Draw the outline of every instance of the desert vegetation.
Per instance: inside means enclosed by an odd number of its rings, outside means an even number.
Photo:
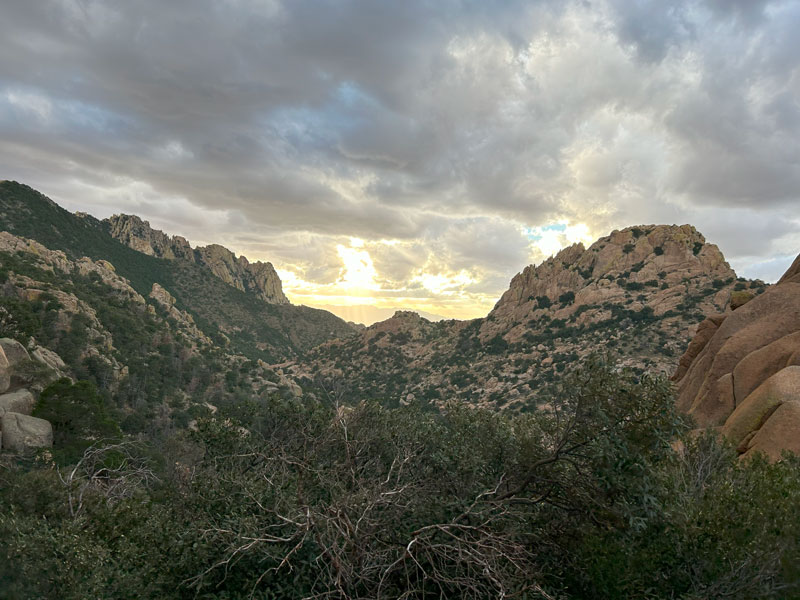
[[[338,392],[325,401],[272,399],[267,403],[236,403],[198,420],[196,430],[168,436],[106,438],[108,419],[94,422],[96,440],[87,446],[88,430],[64,430],[60,442],[73,453],[43,451],[6,462],[0,474],[0,582],[7,598],[287,598],[710,598],[799,598],[800,465],[795,457],[773,465],[759,459],[743,462],[714,436],[686,437],[688,424],[674,412],[671,388],[663,379],[636,376],[596,358],[565,381],[560,396],[547,409],[516,416],[455,405],[436,412],[413,405],[388,409],[373,401],[347,406]],[[77,398],[76,387],[59,381],[39,402],[45,411],[56,394]],[[64,405],[79,413],[84,407],[73,401]]]

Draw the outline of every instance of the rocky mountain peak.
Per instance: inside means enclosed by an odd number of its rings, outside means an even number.
[[[736,276],[716,245],[707,243],[703,235],[690,225],[640,225],[617,230],[598,240],[587,249],[581,244],[572,245],[538,265],[530,265],[513,278],[509,287],[491,312],[483,333],[484,337],[501,330],[510,331],[515,323],[522,323],[544,314],[557,318],[567,318],[576,312],[581,313],[596,309],[594,313],[583,316],[582,323],[609,316],[601,308],[610,303],[626,305],[633,311],[650,311],[657,317],[673,311],[688,297],[702,295],[705,301],[702,310],[720,311],[728,304]]]
[[[259,262],[251,263],[243,256],[238,257],[228,249],[217,244],[193,248],[186,239],[180,236],[170,236],[159,230],[153,229],[148,222],[134,215],[114,215],[105,221],[112,236],[133,249],[148,255],[171,260],[182,260],[197,263],[207,268],[216,276],[232,286],[243,291],[253,293],[264,301],[274,304],[288,304],[289,302],[282,290],[282,284],[272,264]]]
[[[106,219],[111,235],[121,242],[138,251],[151,256],[168,259],[192,259],[193,251],[187,240],[179,236],[169,236],[162,231],[153,229],[148,222],[134,215],[118,214]]]

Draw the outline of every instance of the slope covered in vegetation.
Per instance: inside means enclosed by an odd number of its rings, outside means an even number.
[[[200,421],[198,431],[179,436],[156,454],[147,444],[116,444],[88,449],[74,467],[58,469],[44,459],[21,461],[0,471],[0,582],[7,598],[448,598],[693,599],[719,597],[788,599],[800,597],[800,521],[800,464],[794,459],[771,465],[759,460],[743,463],[710,436],[688,441],[680,453],[672,449],[685,428],[673,409],[673,400],[665,381],[644,380],[597,362],[570,379],[551,410],[513,417],[479,409],[450,408],[438,413],[424,413],[413,407],[388,409],[366,402],[349,409],[319,402],[275,401],[259,410],[242,404]]]
[[[88,215],[77,216],[65,210],[46,197],[27,186],[14,182],[0,182],[0,230],[35,240],[52,250],[62,250],[73,260],[85,256],[97,260],[107,260],[142,296],[148,296],[155,282],[164,287],[177,299],[177,307],[191,312],[202,330],[221,345],[227,342],[220,332],[229,340],[234,351],[267,362],[277,362],[296,355],[334,337],[351,335],[354,331],[344,321],[325,311],[299,306],[269,304],[254,294],[245,292],[225,283],[209,270],[195,263],[168,260],[146,255],[124,245],[112,237],[103,223]]]

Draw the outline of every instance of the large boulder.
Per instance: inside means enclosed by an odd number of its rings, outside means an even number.
[[[62,359],[57,353],[42,346],[36,346],[31,353],[31,358],[59,373],[66,370],[66,365]]]
[[[11,379],[10,364],[1,346],[0,349],[0,394],[8,390],[10,386]]]
[[[715,410],[706,410],[705,405],[718,405],[716,382],[725,375],[732,372],[738,364],[750,354],[784,337],[800,330],[800,284],[789,282],[774,286],[742,307],[728,315],[682,377],[678,382],[678,408],[695,416],[700,427],[721,425],[727,416]],[[734,396],[734,406],[745,399]],[[786,365],[777,365],[774,372]]]
[[[758,452],[765,454],[772,461],[780,459],[783,451],[790,451],[796,454],[800,454],[800,401],[793,400],[784,403],[779,406],[759,429],[748,443],[744,456],[748,456]]]
[[[0,346],[7,360],[10,367],[12,367],[19,363],[30,359],[28,352],[20,342],[10,338],[0,338]]]
[[[770,418],[779,406],[786,402],[795,401],[800,401],[800,366],[791,366],[783,369],[766,380],[755,390],[747,396],[743,402],[736,407],[727,419],[722,431],[734,444],[739,445],[751,432],[756,431]]]
[[[27,415],[31,415],[35,402],[34,398],[30,391],[23,389],[13,392],[0,395],[0,418],[7,412],[13,412]]]
[[[709,318],[699,328],[696,336],[682,358],[673,379],[677,381],[678,394],[676,404],[678,409],[693,416],[699,427],[722,427],[722,432],[735,443],[741,452],[749,455],[761,450],[771,459],[779,458],[781,449],[800,449],[799,433],[795,428],[798,408],[790,403],[800,401],[800,256],[778,283],[730,313]]]
[[[2,431],[2,448],[14,452],[23,453],[35,448],[51,447],[53,443],[53,433],[51,423],[46,420],[13,412],[6,412],[0,419],[0,427]]]
[[[699,324],[695,335],[685,353],[679,360],[678,369],[671,379],[679,380],[683,377],[691,366],[695,359],[702,351],[714,335],[719,327],[727,316],[726,314],[709,316]]]

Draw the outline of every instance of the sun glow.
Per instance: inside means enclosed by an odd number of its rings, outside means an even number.
[[[351,238],[350,247],[339,244],[336,251],[342,261],[343,267],[338,282],[343,288],[355,290],[373,290],[379,287],[375,280],[377,273],[368,251],[363,248],[363,240],[356,238]]]

